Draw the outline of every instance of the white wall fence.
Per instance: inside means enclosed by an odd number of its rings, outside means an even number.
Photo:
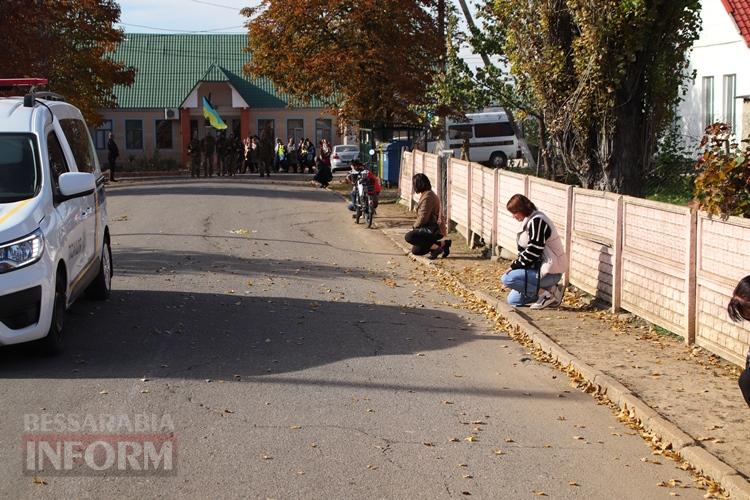
[[[750,341],[750,326],[731,322],[725,311],[735,284],[750,271],[750,220],[739,218],[717,219],[689,208],[604,192],[584,189],[504,170],[490,169],[475,163],[449,159],[447,169],[441,171],[439,159],[436,155],[416,151],[403,153],[400,178],[401,200],[412,210],[419,198],[412,190],[412,175],[425,172],[437,193],[441,196],[442,175],[447,175],[446,214],[468,241],[480,236],[492,248],[516,254],[516,236],[521,227],[505,209],[506,201],[515,193],[524,194],[549,216],[564,239],[571,265],[564,281],[612,304],[614,311],[623,309],[684,337],[688,344],[697,344],[739,365],[743,365]]]

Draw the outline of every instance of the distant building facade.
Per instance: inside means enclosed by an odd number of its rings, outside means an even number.
[[[152,158],[157,151],[159,157],[176,159],[184,166],[188,164],[187,148],[193,134],[203,139],[207,133],[218,134],[203,117],[202,98],[207,97],[227,125],[226,133],[243,137],[259,134],[267,124],[274,130],[274,136],[282,138],[286,144],[288,138],[309,138],[317,143],[324,137],[334,144],[342,142],[336,117],[326,113],[322,105],[314,101],[308,106],[296,106],[290,96],[277,92],[269,79],[244,77],[243,66],[251,57],[245,50],[246,34],[209,34],[201,35],[128,33],[112,58],[136,68],[135,82],[129,87],[118,86],[114,90],[118,104],[117,108],[99,110],[104,122],[91,132],[101,161],[105,161],[108,132],[112,132],[120,150],[119,162],[124,163],[130,158]]]
[[[699,39],[694,43],[690,53],[690,68],[695,71],[695,79],[690,86],[679,111],[684,139],[688,145],[697,146],[707,126],[718,121],[730,124],[738,141],[750,136],[750,0],[701,0],[701,10],[702,28]]]

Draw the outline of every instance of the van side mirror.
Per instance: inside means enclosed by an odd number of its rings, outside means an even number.
[[[77,172],[68,172],[60,175],[58,181],[60,194],[56,201],[60,202],[79,197],[86,196],[93,193],[96,187],[96,180],[93,173]]]

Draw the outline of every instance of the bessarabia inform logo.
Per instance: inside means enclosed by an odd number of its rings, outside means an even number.
[[[24,414],[24,433],[22,437],[22,466],[24,475],[63,475],[80,476],[91,475],[124,476],[145,475],[176,475],[177,452],[173,421],[170,415],[138,414],[133,415],[91,414],[82,415],[72,414],[44,414]]]

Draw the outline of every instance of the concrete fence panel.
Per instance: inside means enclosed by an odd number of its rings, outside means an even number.
[[[497,226],[496,232],[497,236],[497,245],[514,255],[517,254],[517,235],[521,228],[520,223],[513,218],[506,208],[508,200],[515,194],[528,195],[528,176],[504,170],[499,170],[498,177],[496,216]]]
[[[464,236],[468,236],[469,220],[469,187],[470,163],[452,158],[450,159],[449,178],[450,191],[448,199],[450,219],[459,226],[459,230],[463,230]]]
[[[412,196],[412,185],[413,157],[414,153],[410,152],[404,151],[402,155],[399,188],[399,195],[400,203],[410,207],[410,200]]]
[[[496,170],[489,169],[476,163],[470,163],[472,181],[471,186],[471,225],[470,230],[484,239],[487,244],[493,243],[494,221],[494,215],[497,202],[495,198],[496,194],[495,180]]]
[[[690,322],[694,309],[692,266],[694,259],[691,243],[694,214],[689,208],[628,197],[623,197],[623,212],[622,255],[620,260],[622,268],[621,303],[623,308],[657,325],[688,338],[693,334]]]
[[[540,178],[533,177],[529,177],[529,181],[528,196],[535,205],[551,219],[562,238],[567,234],[569,215],[569,206],[572,195],[572,190],[570,186]],[[565,241],[566,245],[570,242]],[[565,250],[568,251],[567,245]]]
[[[571,248],[570,282],[590,294],[612,303],[614,298],[616,237],[618,222],[618,212],[621,196],[605,192],[574,188],[573,193]]]
[[[425,153],[424,156],[423,173],[427,176],[431,183],[433,191],[434,191],[442,201],[443,191],[443,186],[440,169],[440,161],[438,156],[433,154]]]
[[[717,220],[683,207],[568,186],[503,170],[493,170],[451,158],[448,167],[446,213],[468,240],[470,231],[516,255],[516,237],[520,227],[505,208],[508,199],[515,193],[525,194],[552,219],[561,235],[565,234],[566,249],[570,258],[570,269],[565,279],[581,289],[611,303],[615,310],[621,306],[655,324],[685,336],[687,343],[695,343],[742,366],[750,341],[750,327],[747,322],[736,324],[729,320],[726,307],[737,281],[750,272],[750,220],[738,218]],[[402,189],[410,185],[413,173],[426,172],[435,186],[440,186],[437,157],[417,151],[403,154]],[[402,192],[401,198],[408,203],[414,199],[410,187]]]
[[[750,273],[750,220],[732,217],[725,221],[710,218],[701,212],[698,217],[697,225],[696,328],[696,343],[740,365],[744,365],[744,358],[750,344],[750,329],[747,322],[740,324],[733,323],[728,317],[726,308],[734,288],[739,280]]]

